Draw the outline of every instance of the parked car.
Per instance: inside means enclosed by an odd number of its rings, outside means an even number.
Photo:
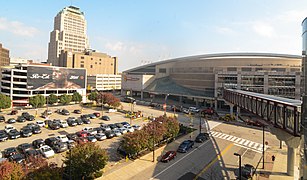
[[[11,125],[6,125],[4,130],[7,134],[8,133],[12,130],[16,128],[15,127]]]
[[[56,144],[58,143],[56,142],[59,142],[58,138],[54,137],[50,137],[46,139],[45,140],[45,144],[51,147],[52,147]]]
[[[134,128],[130,126],[128,128],[127,126],[127,131],[130,132],[134,132]]]
[[[97,127],[92,129],[95,131],[97,132],[95,133],[101,133],[105,131],[100,127]]]
[[[16,123],[16,119],[14,118],[9,118],[7,121],[7,123],[11,124]]]
[[[0,122],[5,122],[5,117],[2,115],[0,115]]]
[[[19,153],[15,154],[9,157],[8,160],[12,162],[15,162],[21,164],[25,161],[25,156],[22,154]]]
[[[42,154],[40,150],[34,149],[29,149],[31,150],[26,150],[25,153],[25,157],[27,158],[32,157],[37,158],[42,157]]]
[[[21,153],[25,154],[26,151],[34,148],[30,145],[32,144],[27,143],[23,143],[17,146],[17,150]]]
[[[82,118],[83,123],[86,124],[90,124],[92,122],[90,120],[86,118]]]
[[[44,121],[39,121],[41,120],[37,121],[36,120],[36,124],[41,127],[45,127],[45,125],[46,125]]]
[[[122,127],[118,129],[121,133],[122,134],[126,134],[128,132],[127,128],[123,127]]]
[[[60,124],[56,122],[52,122],[54,123],[49,124],[49,128],[53,130],[61,129],[60,128]]]
[[[199,133],[195,139],[195,142],[201,143],[206,141],[209,140],[209,134],[207,133]]]
[[[9,139],[16,139],[20,137],[20,132],[15,129],[12,130],[8,133]]]
[[[10,113],[10,115],[15,115],[19,112],[16,110],[12,110]]]
[[[66,142],[68,146],[68,149],[71,149],[75,147],[76,146],[76,142],[74,140],[70,140]]]
[[[102,116],[101,119],[106,121],[110,121],[110,120],[109,116]]]
[[[131,125],[127,122],[121,122],[121,124],[125,127],[130,127]]]
[[[109,124],[109,127],[113,130],[118,129],[118,127],[114,124]]]
[[[37,134],[42,133],[41,127],[37,125],[38,126],[34,126],[32,129],[33,134]]]
[[[53,150],[50,146],[46,145],[44,145],[39,148],[42,154],[45,158],[49,158],[54,156],[55,154]]]
[[[57,137],[60,142],[64,142],[65,143],[69,141],[68,137],[65,135],[58,135]]]
[[[66,121],[62,120],[60,122],[60,127],[63,128],[67,128],[68,127],[68,123]]]
[[[35,148],[39,148],[45,145],[45,143],[43,139],[37,139],[32,142],[32,146]]]
[[[264,124],[257,120],[253,121],[255,120],[251,120],[247,119],[246,121],[245,119],[245,123],[248,125],[256,126],[259,127],[263,127],[264,125]]]
[[[189,112],[194,113],[199,113],[200,111],[201,110],[195,107],[189,107],[188,111],[189,109]]]
[[[186,140],[182,142],[179,147],[178,146],[177,152],[185,153],[188,152],[192,147],[193,149],[194,144],[194,141],[190,140]]]
[[[76,120],[72,119],[68,119],[67,122],[68,125],[71,126],[76,126],[77,124]]]
[[[55,153],[60,153],[65,151],[68,150],[68,146],[67,143],[62,142],[58,142],[52,146],[52,150],[53,149]]]
[[[23,127],[20,131],[21,136],[24,137],[28,137],[32,136],[32,131],[29,127],[25,126],[27,127]]]
[[[245,165],[241,167],[242,178],[243,177],[249,179],[251,179],[253,176],[255,172],[255,168],[251,165],[249,164],[245,164]],[[236,170],[239,171],[239,169]]]
[[[66,135],[69,140],[74,140],[75,141],[78,137],[78,135],[74,133],[70,133],[72,134],[68,134]]]
[[[105,124],[101,124],[100,126],[103,131],[111,131],[111,129],[109,125]]]
[[[117,136],[118,137],[122,135],[121,131],[117,129],[113,130],[113,131],[116,137]]]
[[[177,155],[175,151],[168,151],[162,156],[161,161],[162,162],[168,162],[176,157],[176,155]]]
[[[95,138],[99,141],[101,141],[107,139],[107,136],[103,133],[97,133],[95,136]]]
[[[117,128],[121,128],[125,126],[121,123],[116,123],[114,124]]]
[[[100,117],[101,114],[99,112],[95,112],[93,113],[96,117]]]
[[[137,125],[135,125],[131,126],[135,129],[133,130],[141,130],[141,126]]]
[[[18,116],[16,121],[19,122],[25,122],[26,121],[25,117],[21,116]]]
[[[83,144],[88,142],[88,141],[87,137],[80,137],[75,141],[79,144]]]
[[[88,133],[85,131],[80,131],[76,133],[78,137],[87,137]]]
[[[0,130],[0,141],[3,142],[7,140],[8,140],[8,136],[6,132],[4,130]]]
[[[7,158],[13,155],[18,153],[18,151],[16,147],[12,147],[4,149],[3,154],[4,157]]]
[[[79,117],[76,121],[78,125],[82,125],[83,124],[83,120],[80,118]]]
[[[88,141],[91,142],[97,142],[97,138],[96,140],[95,136],[91,135],[89,136],[87,136]]]
[[[50,115],[52,114],[52,111],[50,110],[45,110],[43,113],[43,114]]]
[[[28,123],[26,126],[31,129],[32,129],[36,126],[38,125],[34,123]]]
[[[73,111],[73,112],[77,114],[81,114],[82,113],[81,110],[77,109]]]
[[[70,115],[69,111],[65,109],[64,108],[61,112],[62,115]]]
[[[87,118],[85,119],[90,119],[90,118],[89,114],[85,114],[80,116],[82,118],[80,119]]]
[[[96,114],[89,114],[90,119],[93,119],[98,118],[94,115]]]
[[[35,120],[35,117],[32,115],[30,115],[26,117],[25,116],[26,120],[31,121]]]
[[[110,139],[112,138],[116,135],[115,134],[112,130],[110,131],[106,131],[105,134],[109,140]]]
[[[22,112],[21,116],[25,118],[31,115],[27,112]]]

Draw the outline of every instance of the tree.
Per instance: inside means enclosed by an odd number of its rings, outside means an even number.
[[[92,179],[94,175],[100,172],[104,168],[107,163],[108,159],[107,152],[103,149],[99,147],[99,146],[92,143],[87,143],[83,144],[78,144],[75,148],[71,149],[71,152],[67,152],[65,156],[64,162],[65,166],[65,172],[69,172],[69,174],[71,173],[72,180],[73,179]]]
[[[157,118],[156,121],[161,122],[165,129],[166,130],[164,134],[164,139],[173,138],[177,137],[177,136],[179,132],[180,126],[179,128],[179,123],[177,119],[173,117],[167,117],[161,116]]]
[[[117,107],[119,107],[121,105],[120,100],[121,99],[116,98],[113,94],[109,93],[100,93],[98,97],[101,98],[102,96],[103,103],[105,103],[116,108]],[[101,102],[101,99],[98,101]]]
[[[65,105],[70,103],[72,99],[72,96],[70,95],[64,94],[62,95],[61,95],[59,99],[61,101],[59,102]]]
[[[36,170],[31,172],[28,174],[27,175],[25,179],[32,180],[53,179],[51,180],[62,180],[63,168],[61,167],[57,167],[57,166],[53,164],[48,164],[50,165],[43,166]]]
[[[72,101],[80,103],[82,101],[82,97],[80,93],[76,92],[74,92],[72,96]]]
[[[3,109],[9,108],[11,106],[11,102],[10,97],[3,94],[0,94],[0,110]]]
[[[149,123],[143,128],[147,135],[148,133],[149,135],[149,137],[147,146],[151,151],[153,147],[153,144],[157,144],[164,139],[164,135],[166,131],[165,127],[164,126],[161,122],[157,121],[154,121]]]
[[[0,180],[22,180],[25,175],[22,165],[19,164],[15,162],[4,161],[0,163]]]
[[[46,100],[44,96],[40,95],[35,95],[37,96],[33,96],[29,98],[29,104],[33,106],[35,108],[42,107],[46,104]]]
[[[98,93],[96,92],[92,92],[88,95],[88,99],[91,101],[97,101],[97,99]]]
[[[58,97],[54,94],[50,94],[48,98],[48,102],[47,103],[52,105],[53,104],[58,102]]]
[[[135,158],[141,151],[145,149],[148,145],[149,134],[148,134],[143,130],[139,130],[141,131],[136,131],[132,133],[128,133],[123,136],[123,140],[121,142],[121,146],[125,151],[127,155],[133,158]]]

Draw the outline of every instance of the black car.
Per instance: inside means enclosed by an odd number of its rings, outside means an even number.
[[[79,117],[76,121],[78,125],[82,125],[83,124],[83,120],[80,118]]]
[[[119,128],[114,124],[109,124],[109,126],[112,130],[117,129]]]
[[[101,119],[106,121],[110,121],[110,120],[109,116],[102,116]]]
[[[7,134],[4,130],[0,130],[0,141],[2,141],[2,142],[7,140],[8,139],[8,135]]]
[[[9,147],[11,148],[6,148],[3,152],[4,157],[7,158],[13,155],[18,153],[18,152],[17,148],[13,147]]]
[[[243,177],[248,178],[246,179],[252,178],[255,172],[255,169],[252,165],[248,164],[244,164],[246,165],[242,166],[241,170],[242,176]]]
[[[28,123],[27,126],[28,128],[33,129],[33,127],[37,126],[37,124],[33,123]]]
[[[5,117],[2,115],[0,115],[0,122],[5,122]]]
[[[16,121],[19,122],[25,122],[26,121],[25,117],[21,116],[18,116]]]
[[[77,114],[81,114],[82,113],[81,110],[77,109],[73,111],[73,112]]]
[[[45,144],[51,147],[58,143],[59,142],[58,138],[54,137],[50,137],[50,138],[45,139]]]
[[[72,119],[67,119],[67,124],[70,126],[76,126],[77,124],[76,120]]]
[[[44,145],[45,145],[45,141],[42,139],[37,139],[32,142],[32,146],[37,149]]]
[[[20,115],[23,116],[25,118],[31,115],[27,112],[24,112]]]
[[[11,124],[16,123],[16,119],[14,118],[9,118],[7,121],[7,123]]]
[[[177,152],[185,153],[192,148],[193,148],[194,144],[194,141],[190,140],[186,140],[182,142],[179,147],[178,146]]]
[[[42,133],[41,127],[37,125],[38,126],[34,126],[32,129],[33,134],[38,134]]]
[[[209,134],[207,133],[201,133],[199,134],[198,134],[195,140],[195,142],[201,143],[207,141],[209,138]]]
[[[70,115],[69,111],[65,109],[64,108],[61,112],[62,115]]]
[[[54,122],[50,124],[49,127],[50,129],[55,130],[60,129],[60,124],[56,122]]]
[[[72,134],[68,134],[66,135],[68,139],[76,141],[78,137],[78,135],[74,133],[70,133]]]
[[[20,137],[20,132],[15,129],[13,129],[8,133],[9,139],[16,139]]]
[[[85,118],[81,118],[84,124],[90,124],[91,122],[89,119]]]
[[[82,118],[80,119],[87,118],[85,119],[90,119],[90,116],[88,114],[85,114],[80,116]]]
[[[25,127],[21,129],[20,132],[21,136],[24,137],[28,137],[32,136],[32,130],[30,128],[26,127]]]
[[[104,130],[100,127],[97,127],[92,129],[98,133],[102,133],[103,131]]]
[[[17,163],[22,164],[25,160],[25,156],[23,154],[17,153],[19,154],[15,154],[11,156],[7,159],[10,159],[8,160],[12,162],[13,161]]]
[[[25,116],[26,120],[31,121],[35,120],[35,117],[32,115],[30,115],[26,117]]]
[[[37,158],[42,157],[42,154],[40,150],[32,149],[25,151],[25,154],[26,158],[32,157]]]
[[[17,146],[17,150],[21,153],[25,154],[26,151],[32,149],[33,149],[31,144],[27,143],[22,143],[24,144],[21,144]]]
[[[131,125],[127,122],[121,122],[122,125],[126,127],[130,126]]]
[[[108,139],[115,137],[115,133],[112,131],[106,131],[105,134],[106,135]]]
[[[59,142],[58,142],[51,147],[56,153],[60,153],[65,151],[68,150],[68,146],[67,143]]]

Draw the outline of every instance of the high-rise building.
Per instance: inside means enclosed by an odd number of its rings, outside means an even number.
[[[72,6],[68,6],[70,7],[66,7],[58,13],[54,19],[54,30],[50,34],[50,39],[48,51],[48,63],[52,63],[53,66],[59,66],[59,55],[61,52],[61,50],[69,50],[75,52],[83,52],[84,50],[89,48],[88,38],[86,32],[87,26],[83,11],[82,13],[79,8]]]
[[[8,49],[3,48],[1,42],[0,45],[0,66],[4,66],[9,65],[10,62],[9,51]]]

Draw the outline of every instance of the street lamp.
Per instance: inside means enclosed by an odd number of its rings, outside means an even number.
[[[239,180],[241,180],[241,172],[242,174],[241,169],[241,155],[237,153],[234,153],[234,155],[239,157]]]
[[[262,167],[264,170],[264,165],[265,161],[264,163],[265,159],[265,133],[264,128],[265,130],[265,125],[263,124],[262,128],[263,126],[263,142],[262,153],[263,163],[263,167]]]
[[[167,105],[166,102],[167,104],[167,99],[169,95],[170,94],[166,94],[165,96],[164,109],[164,116],[166,116],[166,111]]]
[[[201,133],[201,110],[199,113],[199,133]]]

